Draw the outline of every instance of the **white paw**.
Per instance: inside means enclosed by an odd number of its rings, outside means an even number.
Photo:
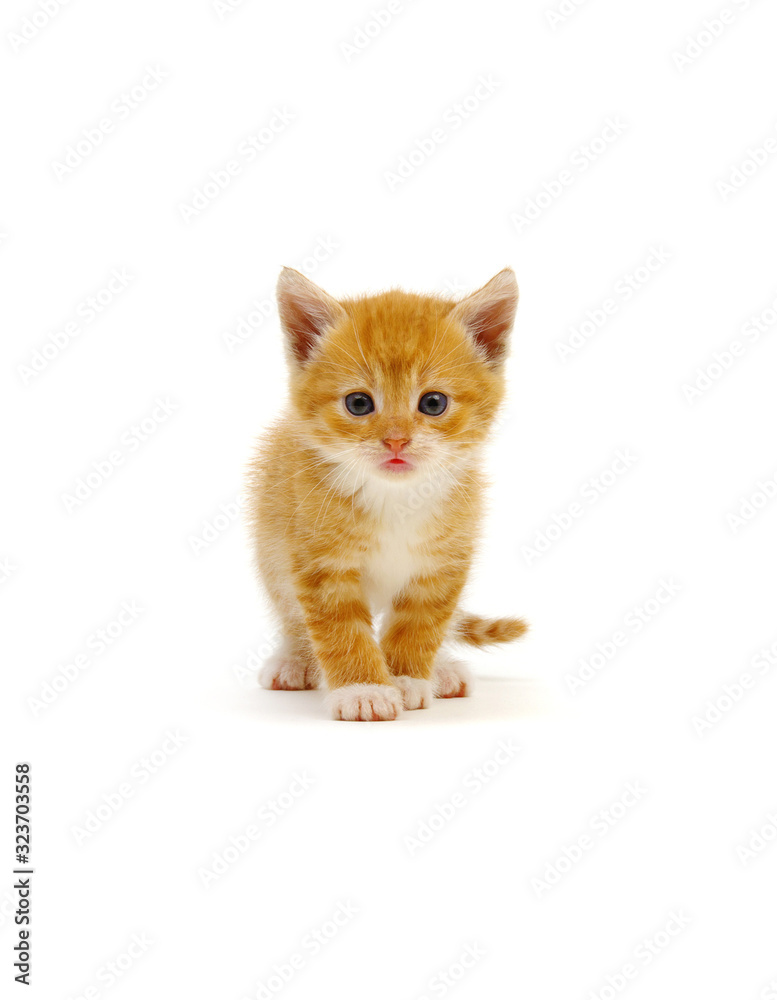
[[[316,665],[312,665],[301,659],[293,657],[283,651],[268,659],[260,670],[258,679],[261,686],[273,690],[301,690],[318,688],[318,670]]]
[[[446,698],[463,697],[469,695],[471,684],[471,675],[466,665],[445,655],[440,655],[435,662],[432,678],[432,687],[435,698]]]
[[[326,698],[333,717],[338,720],[355,721],[376,721],[395,720],[402,711],[402,695],[399,689],[390,684],[351,684],[331,690]]]
[[[393,681],[401,691],[402,695],[403,708],[409,710],[427,708],[431,705],[433,698],[432,683],[427,680],[401,675],[393,676]]]

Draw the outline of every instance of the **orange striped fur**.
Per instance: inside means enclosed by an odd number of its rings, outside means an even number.
[[[455,638],[475,646],[484,646],[512,641],[524,635],[529,626],[524,620],[515,618],[487,619],[472,615],[463,615],[455,622],[453,634]]]
[[[427,707],[432,699],[467,693],[467,672],[443,651],[447,640],[483,645],[517,639],[528,627],[519,619],[484,620],[459,611],[459,600],[468,574],[481,515],[484,484],[479,470],[482,449],[504,393],[503,365],[517,301],[515,277],[508,268],[462,302],[396,291],[338,302],[295,270],[283,269],[278,286],[279,310],[286,338],[290,377],[290,400],[287,410],[267,433],[249,470],[250,513],[259,574],[285,634],[282,650],[263,670],[262,683],[277,690],[327,686],[333,717],[360,720],[395,719],[403,709]],[[383,618],[379,635],[374,632],[377,617]]]

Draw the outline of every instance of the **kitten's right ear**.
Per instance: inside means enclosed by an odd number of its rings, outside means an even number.
[[[518,300],[518,288],[515,274],[511,268],[505,268],[481,288],[456,304],[449,315],[462,323],[483,353],[487,362],[493,366],[498,366],[505,360],[509,335],[513,324]]]
[[[292,268],[283,267],[277,285],[277,295],[280,318],[292,357],[300,363],[304,363],[310,355],[317,341],[325,331],[346,315],[345,310],[338,302],[305,276]]]

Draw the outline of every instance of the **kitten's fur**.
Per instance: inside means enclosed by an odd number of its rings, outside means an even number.
[[[427,708],[433,697],[465,696],[469,683],[465,669],[442,650],[444,642],[461,641],[479,645],[514,640],[528,628],[521,619],[486,620],[459,612],[458,602],[468,574],[482,510],[481,450],[504,393],[503,362],[518,300],[514,272],[507,268],[462,302],[395,291],[338,302],[298,272],[285,267],[278,282],[279,311],[286,339],[290,376],[290,406],[264,438],[250,473],[250,509],[260,575],[285,632],[282,650],[262,671],[261,683],[277,690],[312,688],[325,681],[334,718],[354,720],[395,720],[403,708]],[[448,407],[440,416],[419,412],[419,399],[428,391],[447,395]],[[374,412],[357,416],[346,410],[345,395],[366,392],[374,402]],[[383,615],[380,638],[374,636],[373,621]]]

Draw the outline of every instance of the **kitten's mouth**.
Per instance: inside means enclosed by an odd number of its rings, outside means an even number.
[[[396,456],[382,462],[380,467],[391,472],[403,472],[412,470],[414,467],[411,462]]]

